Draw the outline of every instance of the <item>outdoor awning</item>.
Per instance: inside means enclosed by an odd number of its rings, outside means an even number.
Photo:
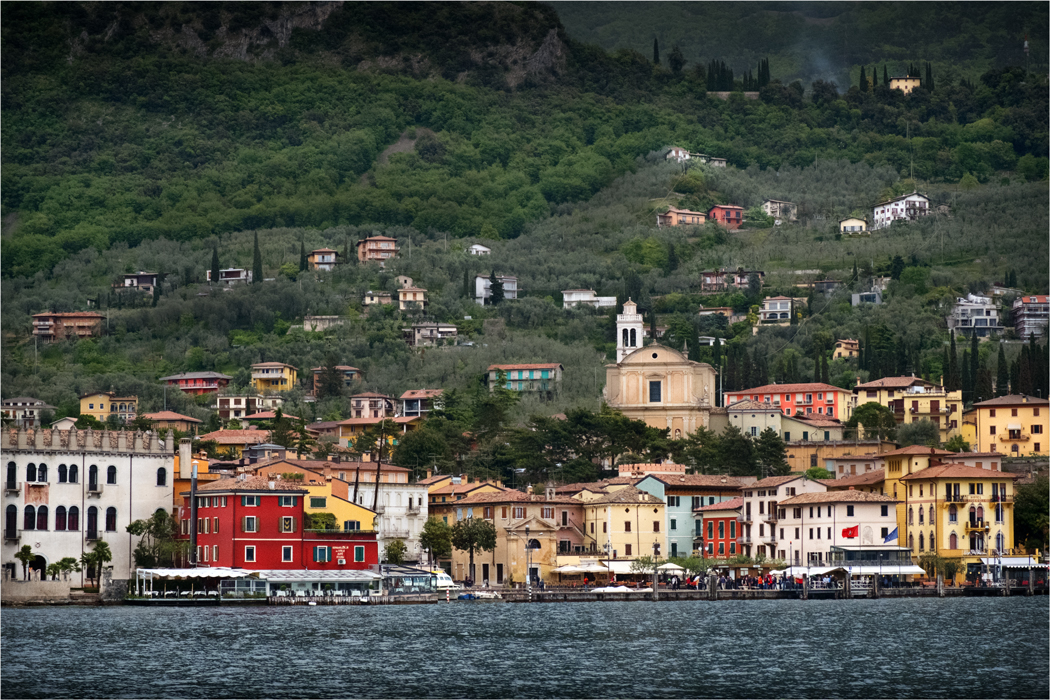
[[[1030,568],[1037,569],[1044,569],[1049,568],[1047,564],[1041,563],[1034,557],[1002,557],[1001,561],[1003,568],[1015,568],[1026,569]],[[997,566],[1000,560],[994,557],[981,557],[982,563],[986,565]]]
[[[865,566],[851,567],[848,569],[853,576],[881,575],[885,576],[890,575],[917,575],[926,574],[925,570],[918,566],[910,563],[897,567],[892,563],[888,563],[881,566]]]
[[[632,561],[628,560],[613,560],[604,562],[608,565],[610,573],[621,575],[631,574],[631,567]]]
[[[581,573],[580,567],[573,565],[565,565],[552,570],[553,573],[566,574],[570,574]]]
[[[1022,429],[1022,425],[1012,423],[1007,426],[1008,430],[1014,430],[1018,431]]]
[[[248,576],[256,572],[243,569],[234,569],[226,567],[200,567],[196,568],[140,568],[136,570],[140,576],[149,575],[156,578],[236,578]]]
[[[665,572],[684,573],[686,569],[672,562],[668,562],[657,567],[658,571]]]
[[[589,563],[585,564],[577,565],[577,570],[582,573],[609,573],[609,568],[603,564],[599,563]]]

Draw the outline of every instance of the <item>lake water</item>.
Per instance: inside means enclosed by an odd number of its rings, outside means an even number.
[[[147,609],[136,607],[4,609],[1,618],[0,694],[6,697],[637,697],[1049,697],[1050,599],[1045,597],[831,601],[777,601],[537,604],[462,603],[423,606]]]

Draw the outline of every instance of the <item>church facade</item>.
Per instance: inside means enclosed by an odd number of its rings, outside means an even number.
[[[606,366],[607,374],[603,397],[606,403],[630,418],[643,421],[652,427],[670,430],[670,437],[678,439],[709,425],[711,411],[715,404],[715,369],[708,364],[688,360],[681,352],[658,344],[642,346],[643,322],[634,302],[628,299],[617,319],[617,362]]]

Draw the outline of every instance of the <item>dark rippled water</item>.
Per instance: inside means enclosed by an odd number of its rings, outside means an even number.
[[[9,609],[3,610],[0,692],[4,697],[557,697],[876,697],[1048,697],[1050,608],[1046,597],[1002,599],[688,602],[548,604],[459,604],[430,606],[167,609],[119,608]]]

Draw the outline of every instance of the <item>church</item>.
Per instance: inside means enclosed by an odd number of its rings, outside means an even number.
[[[637,312],[637,304],[630,300],[623,304],[623,312],[617,316],[617,363],[607,365],[607,377],[603,397],[606,403],[630,418],[643,421],[652,427],[670,429],[670,436],[675,439],[681,438],[701,427],[708,427],[711,411],[715,404],[716,371],[709,364],[691,361],[679,351],[657,344],[643,346],[643,316]]]

